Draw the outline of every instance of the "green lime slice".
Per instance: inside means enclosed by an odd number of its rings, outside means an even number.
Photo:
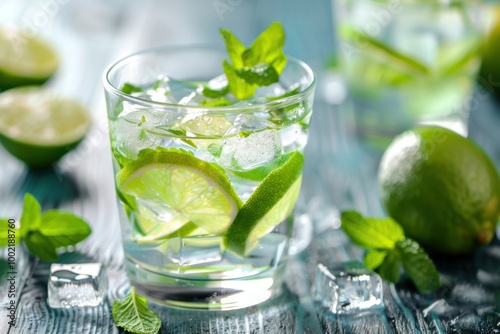
[[[191,222],[212,234],[221,234],[226,230],[233,220],[242,204],[224,171],[216,165],[197,158],[187,151],[174,149],[172,150],[144,150],[139,154],[138,159],[126,165],[116,176],[118,187],[122,193],[136,197],[137,202],[147,203],[158,208],[164,208],[163,216],[171,215],[172,223],[176,224],[174,231],[179,227],[179,219],[184,223]],[[166,224],[155,219],[158,224]]]
[[[226,248],[231,251],[240,255],[248,254],[255,246],[260,238],[267,234],[288,217],[292,212],[300,192],[302,169],[304,158],[301,153],[295,152],[290,157],[288,161],[279,168],[270,173],[262,182],[245,203],[232,223],[226,232],[223,243]]]
[[[59,65],[59,60],[55,51],[44,41],[36,37],[29,37],[14,29],[0,29],[0,89],[4,90],[15,87],[25,85],[40,85],[49,79],[55,72]]]
[[[35,87],[19,87],[0,93],[0,139],[4,147],[13,155],[27,164],[31,167],[46,167],[57,160],[77,145],[89,130],[91,123],[91,117],[88,111],[82,104],[75,100],[61,97],[48,90]]]

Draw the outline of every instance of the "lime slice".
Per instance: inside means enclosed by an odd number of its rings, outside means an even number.
[[[58,68],[59,64],[58,56],[52,48],[42,40],[36,37],[29,37],[14,29],[0,29],[0,89],[4,90],[15,87],[25,85],[38,85],[42,84],[50,78]]]
[[[206,230],[202,229],[182,216],[174,216],[169,219],[165,219],[145,206],[138,203],[137,209],[134,213],[135,223],[135,233],[134,238],[137,242],[142,243],[154,242],[159,240],[163,240],[175,237],[184,237],[196,234],[209,234]]]
[[[77,145],[89,130],[91,123],[91,118],[87,109],[81,104],[74,100],[60,97],[50,91],[34,87],[21,87],[6,91],[0,94],[0,139],[3,145],[10,153],[30,166],[35,168],[48,166],[57,160]]]
[[[231,225],[226,232],[224,240],[224,246],[229,250],[240,255],[248,254],[255,246],[259,238],[267,234],[288,217],[292,212],[299,195],[301,183],[301,176],[304,159],[303,155],[298,152],[294,152],[290,157],[288,161],[279,168],[269,174],[249,198],[241,209]]]
[[[226,230],[233,220],[242,204],[224,171],[217,166],[197,158],[187,151],[175,149],[171,150],[144,150],[139,154],[138,159],[126,165],[116,176],[118,187],[122,193],[135,197],[137,202],[146,203],[150,207],[155,207],[158,216],[166,217],[170,216],[174,225],[179,226],[179,219],[184,224],[190,221],[212,234],[221,234]],[[158,224],[166,224],[155,219]]]

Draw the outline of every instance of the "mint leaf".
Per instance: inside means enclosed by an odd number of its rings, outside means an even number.
[[[57,210],[49,210],[42,215],[39,228],[35,231],[29,231],[25,238],[26,244],[31,253],[37,256],[42,260],[47,261],[52,261],[57,259],[56,249],[60,247],[72,246],[85,239],[91,232],[89,225],[82,219],[71,213],[65,212],[61,212]]]
[[[397,250],[404,269],[419,291],[425,293],[429,293],[438,289],[440,285],[440,277],[438,272],[432,261],[427,254],[416,241],[407,238],[396,243],[396,250]]]
[[[269,85],[279,80],[279,75],[283,70],[286,65],[287,59],[283,51],[285,40],[285,32],[280,22],[274,22],[259,35],[248,49],[231,33],[225,29],[221,29],[220,31],[225,41],[228,54],[232,64],[224,59],[223,66],[228,82],[229,90],[237,99],[241,100],[249,98],[253,96],[257,87]]]
[[[129,294],[123,300],[114,302],[112,308],[112,315],[116,325],[128,332],[138,334],[151,334],[158,333],[161,326],[161,319],[148,308],[147,302],[146,298],[140,296],[135,293],[135,288],[132,286]]]
[[[224,86],[223,88],[219,89],[213,89],[207,86],[204,86],[202,92],[202,93],[205,97],[212,98],[220,98],[224,96],[229,93],[229,86]]]
[[[129,83],[126,83],[122,86],[121,91],[126,94],[131,94],[137,92],[142,92],[144,91],[142,88]]]
[[[209,100],[204,100],[200,101],[200,105],[205,106],[228,106],[233,104],[233,102],[225,98],[217,98],[219,99]]]
[[[24,199],[23,209],[20,221],[20,227],[21,237],[26,235],[30,231],[38,229],[41,221],[41,208],[39,203],[35,197],[28,193],[26,193]]]
[[[380,266],[381,265],[388,254],[388,251],[384,250],[377,250],[375,249],[370,251],[365,255],[364,260],[364,265],[369,269],[374,270]]]
[[[384,259],[382,263],[375,271],[385,280],[396,284],[399,280],[400,274],[400,266],[397,252],[393,251],[389,251]]]
[[[32,231],[23,239],[30,252],[34,255],[40,258],[41,260],[49,262],[51,261],[55,261],[58,257],[56,250],[56,248],[47,243],[46,237],[38,231]]]
[[[391,218],[365,218],[359,213],[355,211],[346,211],[341,213],[341,226],[345,233],[349,236],[352,241],[361,247],[371,249],[394,249],[396,242],[404,239],[404,233],[402,228]]]
[[[234,67],[238,68],[242,68],[244,65],[242,55],[246,48],[238,38],[232,34],[229,30],[225,29],[220,29],[220,32],[225,42],[227,51],[230,59]]]
[[[277,73],[281,73],[286,64],[286,57],[283,52],[283,48],[285,44],[285,33],[282,24],[278,22],[273,22],[255,39],[250,48],[244,51],[242,55],[244,65],[248,67],[253,67],[253,66],[263,62],[267,63],[276,69]]]
[[[438,271],[429,257],[416,241],[405,237],[403,230],[399,224],[390,218],[366,218],[356,211],[344,211],[341,215],[342,228],[355,244],[368,249],[364,259],[364,263],[366,267],[377,272],[384,280],[395,283],[399,280],[401,269],[401,265],[420,292],[427,293],[432,292],[439,288],[440,284],[440,279]]]
[[[10,244],[18,245],[19,244],[20,236],[20,230],[16,227],[14,223],[10,223],[8,218],[0,218],[0,248],[6,246]]]
[[[224,72],[228,80],[230,93],[231,92],[237,99],[241,100],[249,98],[253,96],[257,87],[256,85],[247,83],[245,80],[238,75],[236,69],[225,60],[224,59],[223,66]]]
[[[268,86],[274,83],[279,81],[279,75],[275,68],[271,65],[267,63],[260,63],[252,67],[244,67],[246,68],[236,70],[237,75],[248,83],[251,84],[255,84],[259,86]]]

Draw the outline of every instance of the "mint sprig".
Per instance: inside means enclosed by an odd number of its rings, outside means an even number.
[[[75,245],[86,238],[91,232],[90,226],[81,218],[71,213],[57,210],[49,210],[42,214],[40,204],[33,195],[27,193],[24,199],[23,210],[20,221],[20,228],[12,229],[16,235],[17,241],[23,239],[30,252],[44,261],[53,261],[58,258],[57,251],[58,247],[66,247]],[[7,246],[7,232],[3,230],[7,224],[5,223],[6,219],[0,219],[2,226],[0,229],[0,245]]]
[[[226,60],[223,63],[223,68],[227,78],[230,92],[239,100],[247,99],[253,96],[257,87],[262,86],[267,86],[279,81],[279,76],[285,67],[287,60],[286,56],[283,51],[285,40],[285,32],[280,22],[273,22],[257,37],[249,48],[246,48],[242,42],[227,29],[221,29],[220,32],[225,41],[226,47],[231,63]]]
[[[342,228],[352,241],[360,247],[367,249],[364,260],[365,266],[377,272],[384,280],[395,283],[399,281],[400,277],[401,269],[403,269],[415,285],[418,290],[423,293],[429,293],[438,289],[440,285],[440,279],[439,274],[434,264],[427,254],[415,240],[405,237],[403,230],[399,224],[391,218],[378,218],[364,217],[359,213],[355,211],[344,211],[341,216]]]
[[[116,325],[128,332],[136,334],[151,334],[158,333],[161,326],[161,319],[149,309],[146,298],[136,294],[134,287],[132,285],[130,292],[123,300],[114,302],[112,308],[112,315]]]

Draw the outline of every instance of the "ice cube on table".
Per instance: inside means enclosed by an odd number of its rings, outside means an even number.
[[[337,265],[328,267],[320,263],[317,267],[315,285],[315,299],[324,307],[328,308],[331,312],[341,314],[354,313],[383,307],[383,288],[380,276],[366,268],[360,262],[348,262]]]
[[[102,303],[106,297],[107,289],[107,280],[105,271],[103,266],[99,263],[59,264],[55,263],[50,266],[50,276],[48,282],[48,303],[51,308],[68,308],[75,307],[96,306]]]
[[[233,125],[227,131],[225,135],[227,138],[223,140],[219,161],[224,167],[234,170],[245,171],[253,169],[280,158],[284,151],[279,133],[275,128],[274,124],[264,119],[259,118],[253,115],[241,114],[234,121]]]

